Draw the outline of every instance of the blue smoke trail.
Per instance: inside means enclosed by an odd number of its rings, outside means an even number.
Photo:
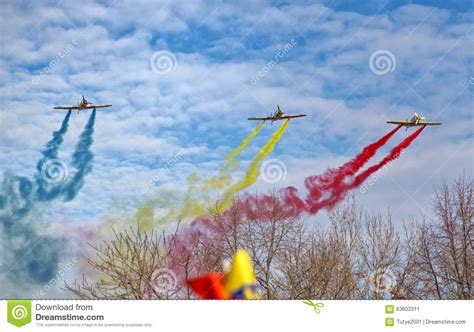
[[[93,137],[96,114],[94,109],[83,131],[80,136],[78,144],[76,146],[73,156],[72,165],[78,170],[63,188],[62,192],[66,201],[69,201],[75,198],[79,191],[84,186],[84,177],[92,171],[92,162],[94,156],[90,149],[93,143]]]
[[[64,136],[68,129],[69,120],[71,115],[70,109],[62,122],[60,129],[53,133],[53,137],[46,145],[42,152],[43,157],[39,161],[37,164],[37,172],[35,176],[37,185],[37,196],[39,200],[48,201],[53,199],[59,195],[61,191],[61,183],[53,180],[53,183],[46,181],[45,176],[45,167],[47,167],[47,163],[58,158],[59,149],[63,141]]]
[[[0,186],[0,218],[2,229],[2,250],[1,254],[6,264],[3,279],[7,277],[20,284],[32,282],[37,283],[46,283],[56,275],[61,256],[64,240],[50,235],[41,235],[35,230],[41,218],[41,209],[37,204],[37,199],[33,182],[26,177],[5,173],[4,178]],[[5,283],[0,279],[0,284]],[[4,295],[6,290],[2,290]]]
[[[0,185],[0,294],[12,293],[17,294],[27,294],[26,285],[30,283],[43,284],[50,281],[57,275],[60,261],[66,250],[67,242],[65,238],[47,234],[44,230],[47,224],[40,222],[47,203],[61,196],[66,200],[72,200],[83,185],[84,176],[92,170],[91,164],[93,157],[90,148],[93,142],[92,136],[95,119],[95,112],[92,113],[80,138],[73,156],[73,165],[78,169],[71,181],[66,184],[62,181],[45,181],[43,168],[48,161],[56,159],[64,136],[67,131],[71,112],[68,112],[59,130],[53,133],[53,137],[45,146],[42,152],[43,156],[38,163],[34,182],[23,176],[19,176],[6,172]],[[13,283],[13,287],[7,288],[7,280]]]
[[[20,284],[32,282],[37,283],[46,283],[56,275],[64,240],[50,235],[40,235],[32,225],[37,225],[41,214],[35,201],[34,183],[25,177],[6,173],[0,187],[0,218],[2,229],[2,259],[6,261],[5,274],[0,280],[0,284],[5,284],[3,279],[7,277]],[[0,290],[5,295],[6,290]]]

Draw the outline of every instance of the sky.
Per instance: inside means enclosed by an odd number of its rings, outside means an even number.
[[[76,198],[68,202],[56,201],[44,208],[49,227],[71,229],[97,225],[108,215],[129,212],[162,190],[185,191],[188,174],[195,172],[205,177],[214,175],[224,163],[224,155],[237,146],[257,126],[246,117],[269,115],[278,104],[287,113],[307,113],[307,118],[292,120],[270,157],[284,164],[287,173],[279,182],[269,183],[260,179],[247,191],[258,192],[292,185],[304,192],[304,177],[320,173],[329,167],[337,167],[392,129],[385,120],[410,118],[415,111],[433,121],[443,121],[443,126],[427,128],[399,159],[363,191],[354,190],[355,198],[368,211],[391,211],[396,223],[431,214],[433,189],[464,174],[472,179],[473,159],[474,32],[471,1],[240,1],[99,1],[2,1],[0,5],[0,92],[0,179],[9,173],[33,178],[42,149],[66,115],[64,111],[52,110],[53,106],[76,104],[83,94],[90,102],[113,104],[112,108],[97,111],[93,140],[93,166]],[[59,156],[67,165],[71,165],[74,147],[91,113],[72,114]],[[267,123],[242,154],[239,176],[279,125]],[[375,163],[413,130],[400,130],[374,158]],[[325,222],[326,211],[314,216],[315,222]],[[383,59],[380,63],[373,60],[379,53]]]

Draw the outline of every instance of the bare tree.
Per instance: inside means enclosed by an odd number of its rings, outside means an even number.
[[[169,253],[164,236],[154,231],[149,233],[140,231],[137,226],[137,229],[118,233],[114,231],[114,239],[110,241],[105,241],[99,246],[92,246],[96,253],[96,257],[87,261],[98,274],[99,281],[91,283],[84,277],[80,283],[76,279],[72,285],[65,283],[64,288],[82,299],[154,299],[171,298],[178,292],[177,285],[170,285],[174,280],[163,280],[168,284],[162,285],[155,284],[164,276],[156,275],[156,271],[170,274],[164,277],[174,279],[171,271],[167,270],[167,258]]]
[[[451,188],[445,183],[435,193],[433,202],[434,218],[428,222],[424,220],[420,223],[412,225],[409,230],[412,234],[406,243],[407,251],[407,260],[411,262],[412,267],[409,276],[413,283],[406,288],[405,292],[414,298],[445,299],[473,299],[472,283],[474,262],[472,237],[473,219],[473,194],[472,181],[468,181],[464,176],[458,179]]]
[[[389,213],[385,219],[380,213],[379,215],[365,216],[364,229],[358,248],[358,253],[360,260],[358,272],[360,276],[364,276],[369,287],[362,288],[361,298],[370,299],[383,299],[385,294],[390,295],[394,291],[394,287],[397,282],[397,272],[400,262],[399,250],[400,244],[399,236],[395,230]]]
[[[288,206],[280,193],[271,192],[266,195],[244,195],[236,198],[229,209],[220,212],[218,201],[209,211],[207,216],[195,220],[189,225],[169,235],[159,234],[155,231],[148,233],[139,230],[114,233],[114,239],[94,248],[97,255],[88,262],[99,274],[99,281],[91,283],[85,278],[80,282],[65,285],[65,289],[84,299],[146,299],[195,298],[185,281],[211,271],[224,271],[223,261],[229,261],[237,249],[246,249],[252,257],[262,297],[268,299],[306,299],[310,298],[335,299],[472,299],[473,255],[472,222],[473,210],[473,183],[461,176],[451,188],[445,184],[435,192],[433,202],[433,217],[405,223],[403,238],[395,229],[391,214],[369,214],[362,211],[352,196],[328,214],[329,223],[322,225],[303,218]],[[166,271],[175,278],[173,287],[156,287],[156,271]]]
[[[352,266],[352,262],[359,231],[357,224],[357,211],[354,200],[350,200],[329,214],[330,227],[315,227],[311,229],[304,223],[293,231],[291,240],[288,244],[287,250],[283,253],[281,269],[283,273],[281,280],[281,288],[285,290],[284,297],[293,299],[310,298],[347,298],[351,296],[355,285]]]
[[[241,243],[242,247],[248,250],[253,258],[258,280],[263,291],[263,297],[270,299],[278,298],[278,286],[276,282],[278,275],[281,255],[288,247],[289,235],[298,225],[299,218],[291,215],[287,207],[277,194],[273,193],[251,207],[247,200],[246,205],[247,214],[243,224],[243,235]]]

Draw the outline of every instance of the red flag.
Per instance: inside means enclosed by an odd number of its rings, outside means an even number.
[[[219,273],[209,273],[209,274],[193,279],[187,281],[187,283],[196,294],[200,297],[204,299],[228,299],[228,295],[222,285],[223,274]]]

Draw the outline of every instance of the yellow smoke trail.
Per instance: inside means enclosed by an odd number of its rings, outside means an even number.
[[[203,185],[201,187],[202,190],[206,192],[213,189],[222,189],[230,185],[232,178],[232,173],[238,169],[239,163],[235,161],[235,158],[239,156],[242,151],[246,148],[249,143],[258,133],[264,124],[263,120],[242,142],[240,145],[224,157],[228,160],[224,165],[219,171],[219,176],[204,181]]]
[[[246,147],[251,140],[252,139],[256,136],[262,127],[264,123],[264,121],[262,121],[253,131],[253,132],[246,137],[238,147],[224,157],[227,159],[229,159],[237,157]]]
[[[195,173],[188,178],[188,190],[184,200],[182,208],[176,216],[178,220],[204,215],[209,202],[209,191],[213,190],[222,189],[230,185],[232,180],[232,173],[238,169],[239,165],[235,160],[248,145],[251,140],[255,137],[263,126],[264,122],[262,121],[242,142],[238,147],[225,156],[227,162],[223,165],[219,171],[219,176],[207,180],[203,180],[201,185],[198,185],[199,179]],[[192,196],[196,190],[200,191],[200,195],[199,200]]]
[[[261,164],[266,157],[271,153],[285,131],[287,126],[289,122],[289,118],[282,123],[282,124],[278,130],[273,134],[271,138],[263,148],[259,152],[254,158],[251,162],[249,167],[244,177],[239,181],[230,187],[224,194],[222,200],[218,204],[219,211],[223,211],[230,207],[232,203],[233,196],[235,193],[247,188],[254,183],[255,183],[260,173],[260,168]]]
[[[165,217],[174,217],[179,220],[195,216],[204,214],[205,210],[199,200],[194,197],[194,194],[200,186],[197,184],[200,180],[196,173],[192,173],[188,178],[188,188],[180,209],[172,214]]]
[[[232,173],[236,171],[239,167],[239,163],[234,159],[247,147],[249,143],[259,132],[264,124],[263,120],[241,143],[238,147],[225,156],[227,160],[225,164],[220,168],[218,176],[201,181],[196,173],[192,173],[188,178],[188,187],[180,208],[170,207],[168,213],[160,217],[155,216],[156,199],[152,199],[144,203],[136,212],[135,218],[139,220],[142,229],[151,229],[153,225],[165,223],[171,220],[180,220],[188,218],[200,216],[206,214],[206,208],[210,200],[209,191],[223,189],[230,185],[232,181]],[[199,192],[199,198],[195,197],[195,192]]]

